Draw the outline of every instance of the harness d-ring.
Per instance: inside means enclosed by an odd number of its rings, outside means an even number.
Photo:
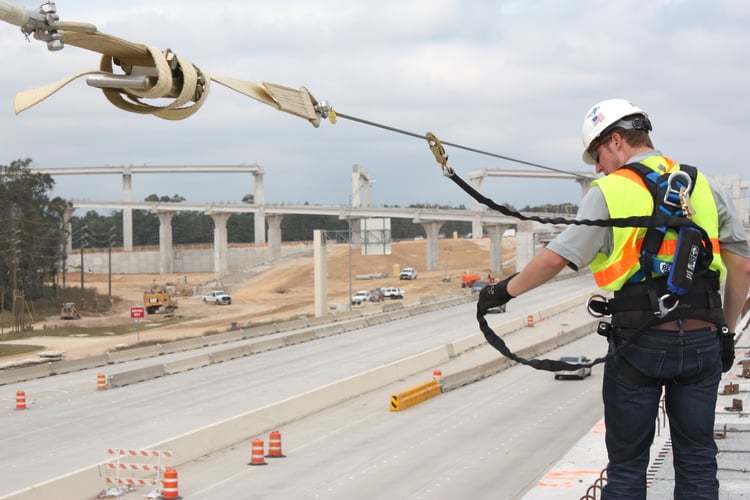
[[[598,298],[597,302],[604,303],[605,307],[607,306],[608,299],[602,295],[596,294],[589,297],[586,302],[586,309],[589,314],[593,317],[598,318],[604,317],[609,315],[602,312],[596,311],[592,306],[592,301]]]

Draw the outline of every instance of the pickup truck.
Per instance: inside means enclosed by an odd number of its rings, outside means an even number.
[[[222,290],[212,290],[207,294],[202,297],[203,302],[207,304],[224,305],[231,305],[232,301],[231,296]]]
[[[371,294],[369,291],[363,290],[361,291],[357,291],[352,297],[350,302],[354,305],[359,305],[370,300]]]
[[[400,280],[416,280],[418,275],[417,271],[413,268],[405,268],[401,271],[399,276]]]
[[[394,287],[383,287],[379,289],[382,291],[384,298],[388,298],[392,300],[401,299],[405,298],[406,292],[400,288]]]

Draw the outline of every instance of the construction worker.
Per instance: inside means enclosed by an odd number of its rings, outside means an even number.
[[[642,271],[639,259],[647,229],[571,225],[516,274],[481,291],[477,309],[482,313],[550,280],[567,266],[578,270],[589,264],[599,287],[614,292],[611,328],[609,333],[610,349],[615,349],[634,335],[633,343],[606,361],[603,379],[603,397],[608,457],[607,478],[601,499],[646,499],[646,471],[662,392],[669,420],[675,471],[674,499],[717,499],[719,490],[714,433],[715,406],[722,369],[728,370],[734,360],[733,336],[720,334],[722,325],[726,332],[734,332],[750,287],[750,250],[741,219],[725,191],[698,172],[689,200],[695,213],[690,218],[707,233],[713,244],[713,258],[708,269],[690,287],[686,295],[666,309],[654,311],[652,297],[666,297],[668,277]],[[610,99],[594,105],[586,115],[583,124],[583,160],[602,174],[584,197],[576,218],[590,220],[653,215],[655,202],[643,178],[626,164],[639,163],[657,174],[685,170],[654,148],[649,133],[653,128],[646,112],[624,99]],[[676,264],[674,253],[679,251],[674,229],[669,230],[660,244],[659,259]],[[719,289],[720,278],[724,285],[723,301]]]

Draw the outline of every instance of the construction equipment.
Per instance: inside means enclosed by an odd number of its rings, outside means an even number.
[[[471,273],[467,271],[461,277],[461,288],[471,288],[474,283],[482,279],[480,275],[475,273]]]
[[[71,302],[72,303],[66,303],[62,305],[60,319],[80,319],[80,314],[76,304]]]
[[[146,310],[147,314],[170,313],[178,308],[177,300],[174,296],[174,290],[170,287],[160,287],[147,290],[144,292],[143,303]]]

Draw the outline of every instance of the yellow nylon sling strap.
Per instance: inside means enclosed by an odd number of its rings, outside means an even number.
[[[282,111],[305,119],[318,128],[321,114],[316,110],[317,101],[305,87],[297,89],[266,82],[260,84],[253,82],[229,77],[211,76],[182,57],[143,44],[130,41],[100,32],[93,25],[80,23],[65,23],[66,26],[76,26],[71,30],[60,30],[64,43],[102,54],[99,70],[93,70],[77,73],[56,82],[20,92],[14,98],[14,110],[17,114],[41,102],[75,80],[88,75],[114,75],[114,64],[120,65],[127,75],[133,66],[154,68],[156,75],[153,85],[146,90],[102,88],[106,98],[119,109],[140,114],[151,114],[167,120],[179,120],[191,116],[202,106],[208,96],[211,80],[237,92]],[[159,106],[148,104],[147,99],[173,98],[171,103]],[[182,73],[181,86],[176,88],[172,70]],[[176,67],[166,59],[168,54],[176,59]]]

